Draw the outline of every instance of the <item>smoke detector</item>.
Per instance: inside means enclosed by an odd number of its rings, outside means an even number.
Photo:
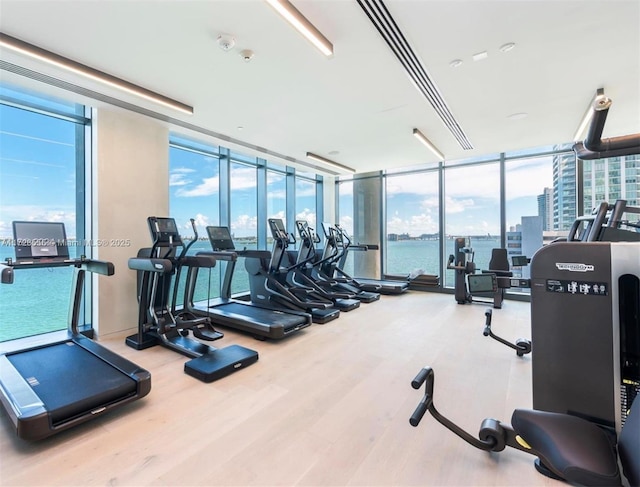
[[[226,34],[222,34],[217,37],[217,42],[220,48],[225,52],[231,50],[235,45],[235,39],[233,36]]]

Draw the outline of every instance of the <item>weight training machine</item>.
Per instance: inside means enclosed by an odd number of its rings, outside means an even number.
[[[413,389],[418,389],[424,384],[426,392],[408,422],[416,428],[427,411],[441,424],[468,443],[481,450],[501,453],[507,446],[537,456],[534,463],[536,470],[546,476],[574,484],[590,486],[622,486],[622,478],[618,463],[618,458],[624,474],[632,487],[640,484],[640,400],[634,402],[624,427],[616,439],[616,435],[587,420],[570,415],[536,410],[517,409],[512,413],[511,426],[492,418],[482,420],[478,439],[438,412],[434,404],[434,370],[427,366],[418,373],[411,383]]]

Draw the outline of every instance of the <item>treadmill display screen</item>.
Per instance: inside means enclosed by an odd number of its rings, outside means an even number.
[[[63,223],[59,222],[14,221],[13,225],[14,243],[17,260],[32,259],[48,259],[57,258],[64,259],[69,258],[65,227]]]

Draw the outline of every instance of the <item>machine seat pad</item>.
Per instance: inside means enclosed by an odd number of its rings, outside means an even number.
[[[568,483],[589,486],[605,486],[622,485],[618,466],[614,435],[586,420],[570,415],[534,410],[517,409],[513,412],[511,423],[516,433],[520,436],[537,452],[542,463],[554,473],[565,479]]]

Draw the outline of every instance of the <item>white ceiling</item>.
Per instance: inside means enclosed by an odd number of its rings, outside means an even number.
[[[385,4],[431,76],[474,148],[464,151],[412,83],[356,0],[292,0],[295,6],[334,44],[334,57],[326,59],[262,0],[170,0],[160,1],[138,0],[0,0],[0,30],[4,33],[193,106],[195,115],[186,115],[100,87],[100,91],[194,125],[303,162],[310,151],[362,172],[434,162],[438,159],[412,136],[412,129],[417,126],[450,160],[571,141],[589,102],[599,86],[613,101],[603,135],[608,137],[640,132],[640,2],[611,0],[500,0],[386,0]],[[95,85],[1,49],[1,58],[94,89]],[[234,35],[237,47],[226,53],[217,46],[216,39],[221,32]],[[252,49],[256,56],[246,64],[238,54],[241,49]],[[473,62],[472,55],[482,51],[489,53],[486,60]],[[509,41],[517,46],[504,54],[498,48]],[[448,66],[454,58],[465,61],[458,69]],[[527,117],[514,121],[507,116],[525,112]],[[2,77],[15,82],[17,77],[2,71]]]

